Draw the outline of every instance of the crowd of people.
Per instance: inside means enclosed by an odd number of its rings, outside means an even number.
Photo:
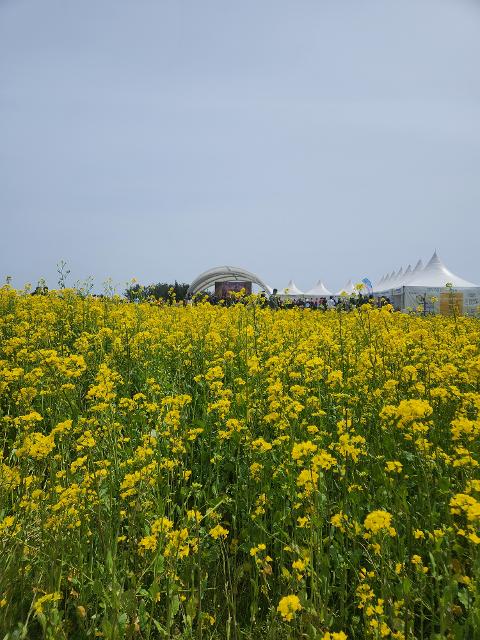
[[[306,297],[289,297],[280,295],[275,288],[268,297],[263,291],[257,299],[262,306],[269,307],[275,310],[280,309],[297,308],[317,310],[321,311],[334,310],[350,311],[368,303],[374,307],[381,307],[390,304],[390,299],[386,297],[376,298],[372,295],[357,294],[348,296]],[[224,297],[218,297],[205,291],[190,298],[185,297],[178,299],[173,295],[168,295],[166,299],[162,297],[156,299],[156,304],[181,305],[196,304],[201,301],[216,305],[220,305],[228,307],[238,304],[246,304],[246,297],[237,293]],[[47,295],[49,291],[47,285],[41,284],[32,291],[31,295]],[[94,297],[102,298],[104,295],[90,294]],[[140,302],[136,298],[129,301]],[[155,296],[149,296],[151,302]]]
[[[380,307],[391,303],[388,298],[377,299],[372,295],[367,295],[361,294],[346,296],[334,296],[315,298],[301,297],[293,298],[279,297],[275,289],[269,299],[269,306],[272,308],[280,308],[297,307],[322,311],[333,310],[342,310],[349,311],[362,306],[362,305],[369,304],[375,307]]]
[[[260,303],[273,309],[302,308],[322,311],[333,310],[340,310],[349,311],[366,304],[370,304],[374,307],[381,307],[391,303],[388,297],[376,298],[372,295],[357,294],[348,296],[306,297],[289,297],[279,295],[275,288],[271,295],[267,296],[265,293],[261,293],[258,299]],[[234,293],[233,295],[222,298],[212,295],[195,296],[191,302],[195,303],[201,300],[206,301],[213,305],[231,306],[240,303],[245,303],[245,298]]]

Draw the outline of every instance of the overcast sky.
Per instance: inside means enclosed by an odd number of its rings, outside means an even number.
[[[376,278],[420,258],[428,259],[435,248],[453,272],[480,284],[480,3],[472,0],[150,0],[0,0],[0,279],[11,274],[17,287],[44,277],[55,287],[57,261],[65,259],[71,270],[71,282],[92,275],[99,286],[108,277],[121,284],[133,276],[143,283],[178,280],[189,282],[203,270],[221,264],[244,266],[280,289],[292,277],[300,288],[310,288],[320,277],[335,290],[349,279]]]

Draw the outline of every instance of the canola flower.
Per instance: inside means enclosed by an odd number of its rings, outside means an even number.
[[[279,603],[277,609],[284,621],[290,622],[294,617],[295,613],[301,610],[302,606],[299,599],[297,595],[289,595],[281,598]]]
[[[334,640],[450,638],[479,637],[480,459],[480,321],[475,318],[403,315],[367,306],[353,312],[266,309],[256,297],[242,297],[242,304],[227,308],[201,303],[192,307],[147,303],[129,304],[116,297],[99,299],[64,290],[37,297],[5,286],[0,289],[0,623],[1,637],[16,637],[22,627],[25,637],[98,637],[259,638],[315,637]]]
[[[216,526],[209,530],[209,534],[212,538],[216,540],[220,538],[226,538],[228,534],[228,529],[225,528],[220,525],[216,525]]]
[[[48,593],[40,597],[34,601],[33,605],[33,609],[36,615],[44,613],[45,608],[47,608],[52,605],[54,605],[62,599],[61,593],[56,592]]]
[[[382,510],[375,510],[368,514],[364,521],[364,525],[365,529],[374,534],[384,530],[388,531],[391,535],[395,535],[395,530],[391,526],[392,519],[392,515],[388,511]]]

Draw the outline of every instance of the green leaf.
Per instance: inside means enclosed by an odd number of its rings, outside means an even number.
[[[152,601],[155,601],[155,599],[160,590],[159,584],[157,582],[153,582],[149,588],[148,591],[149,596]]]
[[[112,554],[110,548],[107,552],[106,559],[106,566],[108,570],[109,573],[112,573],[113,569],[113,559]]]
[[[465,589],[460,589],[458,592],[458,599],[463,606],[468,610],[470,607],[470,600],[468,591]]]
[[[173,619],[178,612],[180,604],[180,601],[178,595],[174,595],[171,600],[170,608],[172,619]]]
[[[412,584],[411,580],[407,577],[405,577],[402,582],[403,592],[406,596],[407,595],[409,594],[411,590]]]
[[[189,616],[192,621],[195,619],[197,613],[198,605],[198,598],[194,596],[194,597],[189,598],[186,605],[186,612],[187,616]]]
[[[152,618],[152,620],[158,632],[160,633],[161,637],[165,637],[167,636],[167,632],[166,630],[156,619]]]
[[[162,554],[158,554],[155,561],[155,569],[157,574],[162,574],[164,569],[164,557]]]

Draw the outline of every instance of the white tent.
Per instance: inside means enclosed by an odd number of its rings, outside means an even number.
[[[412,272],[411,265],[409,264],[403,273],[401,278],[398,282],[398,286],[403,286],[410,278],[412,274]]]
[[[278,295],[282,296],[295,297],[304,295],[302,291],[297,287],[293,280],[290,280],[286,287],[280,291]]]
[[[477,315],[480,308],[480,286],[462,278],[451,272],[444,264],[435,252],[427,264],[423,269],[421,260],[419,260],[414,270],[408,275],[406,271],[403,277],[387,284],[391,285],[383,290],[391,299],[393,306],[399,310],[415,309],[420,308],[428,313],[450,314],[454,306],[459,314],[472,315]]]
[[[206,271],[197,276],[190,285],[187,291],[187,296],[192,296],[212,286],[217,282],[251,282],[257,285],[266,292],[270,288],[257,276],[253,273],[239,267],[227,266],[226,265],[213,268]]]
[[[424,268],[421,258],[416,264],[415,268],[412,271],[410,263],[407,267],[404,273],[401,267],[398,272],[392,272],[389,276],[388,274],[375,286],[374,290],[376,294],[391,292],[392,290],[405,285]]]
[[[315,286],[306,292],[307,296],[319,297],[332,296],[332,292],[327,289],[323,282],[324,281],[319,280]]]
[[[387,275],[387,280],[384,284],[384,290],[391,288],[393,282],[395,281],[396,273],[397,272],[393,271],[392,272],[388,277]]]
[[[416,274],[408,283],[408,287],[445,287],[447,283],[451,284],[454,288],[470,288],[479,286],[460,277],[452,273],[442,262],[435,251],[431,259],[422,271]]]
[[[378,284],[378,285],[375,286],[374,291],[380,293],[380,292],[384,292],[390,289],[391,282],[392,282],[395,276],[395,272],[390,273],[392,274],[387,273]]]
[[[346,293],[346,294],[350,295],[355,292],[355,288],[353,284],[351,279],[350,278],[346,285],[335,294],[335,295],[339,296]]]
[[[422,271],[423,271],[423,263],[421,259],[419,259],[416,264],[415,268],[409,273],[407,278],[405,273],[402,285],[405,286]]]
[[[422,259],[419,259],[413,271],[413,273],[418,273],[418,272],[423,270],[423,263]]]
[[[401,284],[403,275],[403,267],[401,267],[395,275],[393,280],[391,281],[390,286],[391,288],[395,288]]]

